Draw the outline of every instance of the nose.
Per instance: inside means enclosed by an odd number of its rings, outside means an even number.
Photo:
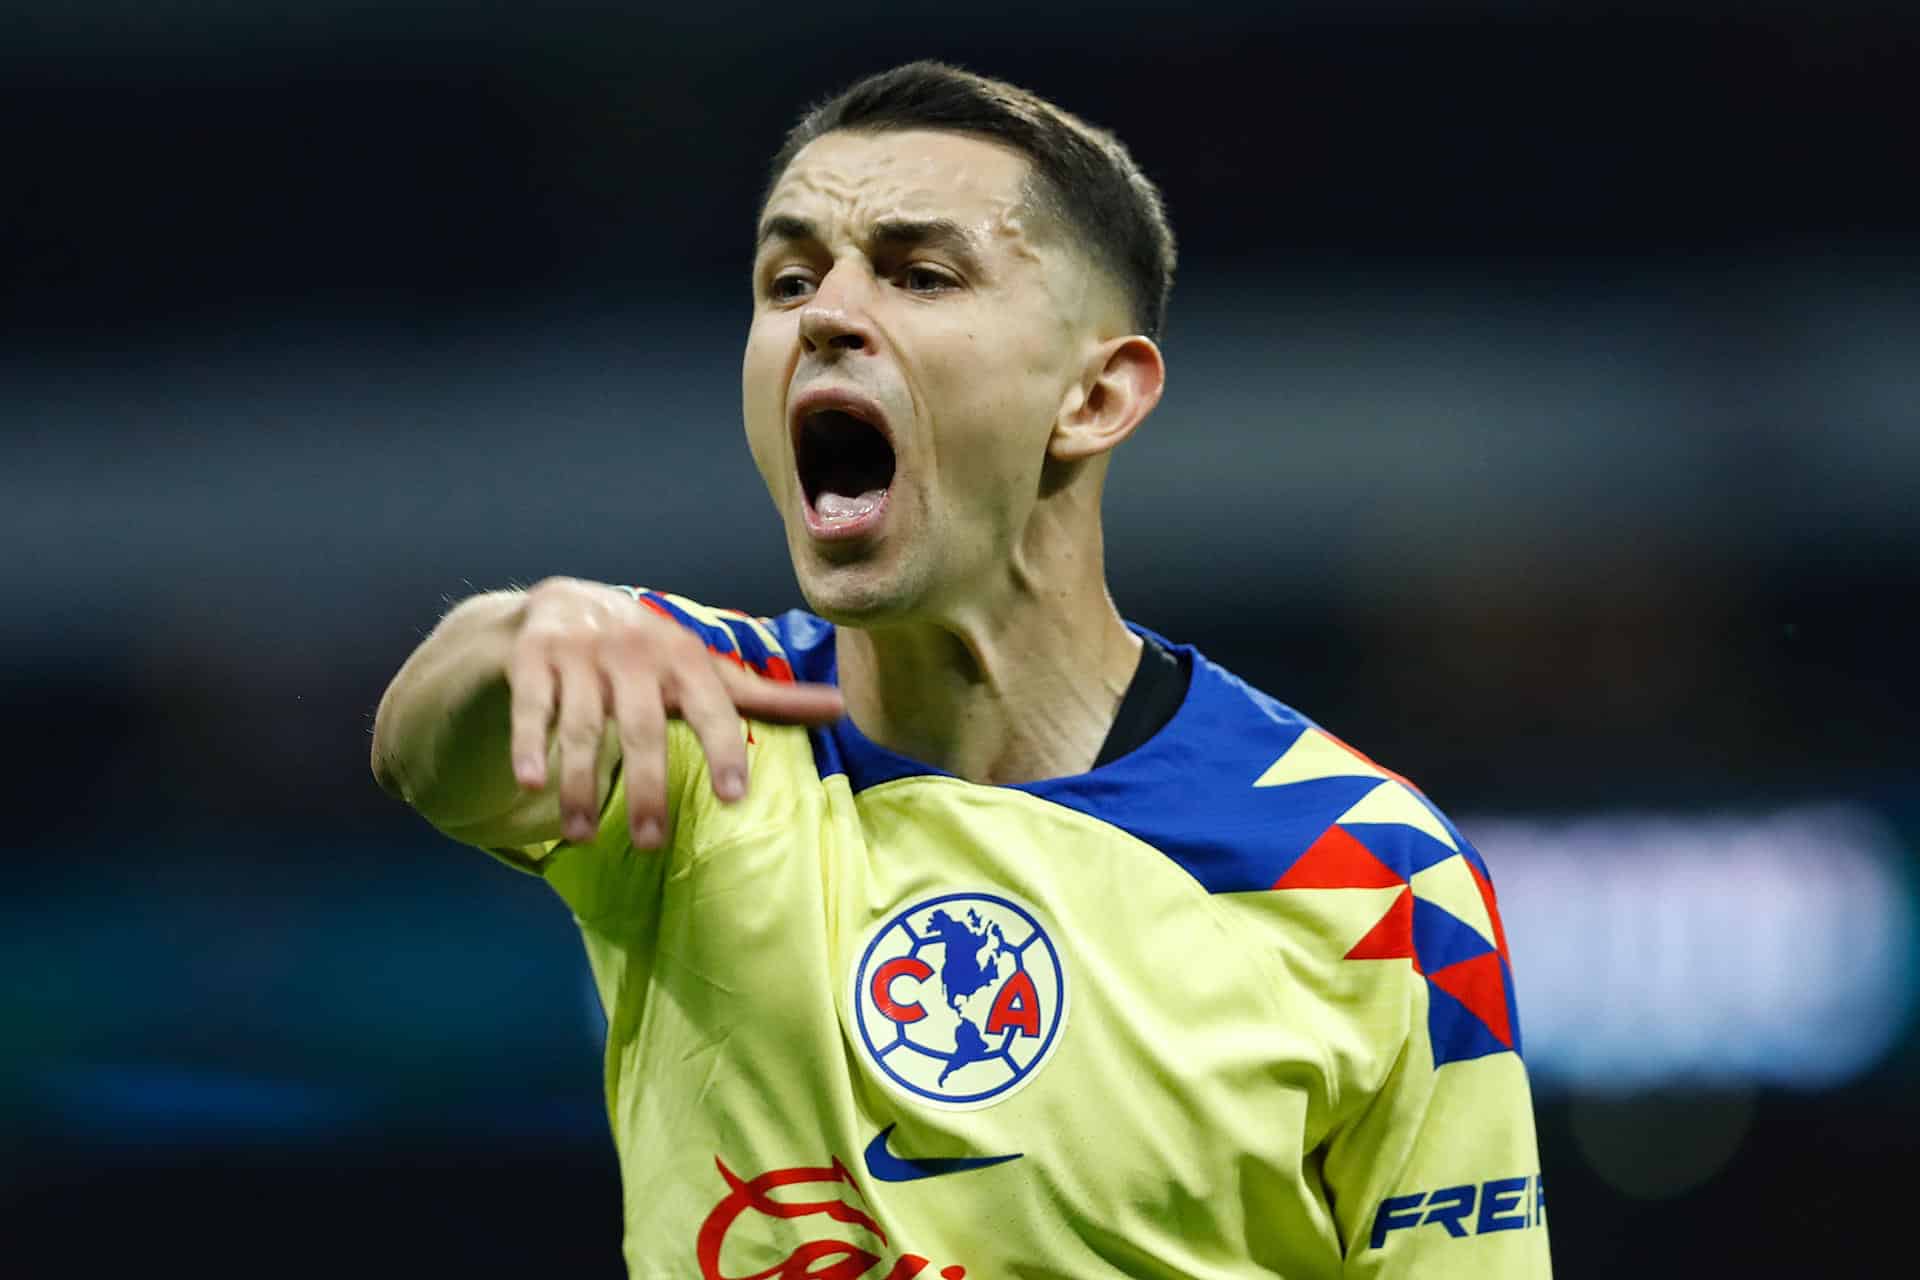
[[[801,340],[807,354],[821,354],[836,351],[865,351],[874,349],[876,335],[866,308],[866,291],[861,281],[859,267],[843,260],[832,268],[801,311],[799,329]]]

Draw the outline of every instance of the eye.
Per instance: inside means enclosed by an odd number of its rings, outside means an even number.
[[[773,278],[767,287],[768,297],[777,302],[796,301],[808,295],[813,290],[813,281],[804,273],[790,270],[781,273]]]
[[[900,277],[903,287],[912,293],[932,293],[957,288],[959,282],[944,270],[923,264],[911,264],[902,271]]]

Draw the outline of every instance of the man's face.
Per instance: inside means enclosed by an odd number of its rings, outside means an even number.
[[[829,133],[801,151],[778,182],[763,212],[753,278],[754,312],[743,363],[743,412],[752,453],[782,519],[801,591],[815,611],[839,623],[865,625],[955,611],[1005,578],[1038,496],[1049,437],[1066,398],[1077,385],[1107,298],[1088,265],[1047,233],[1025,198],[1028,161],[1015,151],[978,138],[931,131]]]

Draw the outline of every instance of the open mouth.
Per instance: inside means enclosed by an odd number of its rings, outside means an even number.
[[[895,453],[881,429],[849,412],[838,409],[824,409],[804,416],[796,444],[798,471],[808,508],[826,525],[854,524],[880,509],[895,473]]]

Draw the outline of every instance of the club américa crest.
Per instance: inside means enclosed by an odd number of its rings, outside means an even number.
[[[946,1109],[972,1109],[997,1104],[1026,1084],[1046,1062],[1060,1041],[1068,1013],[1068,983],[1060,952],[1036,909],[1003,891],[957,891],[923,898],[877,923],[861,943],[851,975],[852,1032],[861,1054],[890,1088],[920,1103]]]

